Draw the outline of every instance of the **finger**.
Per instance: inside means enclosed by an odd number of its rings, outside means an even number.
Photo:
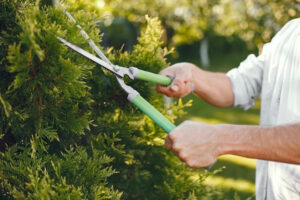
[[[185,151],[180,151],[182,152],[179,152],[178,156],[181,161],[186,162],[188,158],[188,154],[185,153]]]
[[[203,153],[198,153],[202,151],[194,145],[192,145],[191,148],[189,147],[186,148],[182,151],[180,153],[189,167],[196,168],[206,167],[207,169],[211,168],[213,164],[217,161],[217,156],[214,155],[213,152],[209,151],[203,151]]]
[[[172,149],[172,142],[169,137],[169,135],[167,135],[167,137],[165,139],[165,147],[170,150]]]
[[[182,138],[182,132],[176,131],[174,131],[170,133],[168,138],[171,140],[172,144],[171,148],[175,155],[176,153],[177,157],[178,155],[182,150],[184,147],[184,143],[181,138]]]
[[[189,82],[185,83],[180,96],[178,97],[181,98],[182,98],[187,95],[193,92],[194,90],[194,84],[192,82],[188,81]]]
[[[176,72],[170,67],[167,68],[158,73],[159,75],[166,76],[171,78],[175,77]]]
[[[175,152],[173,148],[174,142],[173,144],[173,139],[171,139],[170,135],[167,135],[166,139],[165,137],[165,147],[170,150],[172,150],[175,155],[178,156],[178,152],[176,150]]]
[[[204,168],[208,170],[213,167],[213,166],[217,161],[217,159],[203,159],[195,158],[194,160],[193,158],[193,163],[191,163],[193,168]]]
[[[181,151],[183,148],[183,147],[180,143],[180,142],[175,141],[174,143],[173,141],[172,148],[173,152],[176,152],[177,154],[178,155]]]
[[[179,85],[183,83],[179,83],[181,82],[177,80],[175,81],[175,79],[170,86],[166,86],[160,85],[158,84],[156,87],[157,92],[160,93],[164,94],[170,97],[176,97],[178,96],[180,91],[179,91],[181,87],[181,86]],[[176,83],[175,85],[174,81],[177,82]]]
[[[183,88],[185,87],[185,83],[189,81],[185,80],[185,73],[183,72],[178,72],[177,70],[177,74],[175,69],[174,71],[174,67],[175,65],[172,66],[167,68],[160,72],[159,74],[166,76],[172,77],[172,82],[170,86],[166,87],[159,85],[157,85],[157,92],[162,93],[170,97],[178,97],[185,96],[187,93],[187,89]]]
[[[204,167],[200,165],[194,160],[188,160],[184,162],[186,163],[186,165],[191,168],[199,168]]]
[[[179,153],[176,151],[175,151],[172,149],[173,154],[177,156],[178,158]]]
[[[176,140],[181,137],[183,132],[182,131],[179,125],[178,127],[177,127],[168,134],[169,139],[173,142],[171,143],[174,144],[175,142],[179,142]]]
[[[181,89],[184,85],[185,80],[184,79],[182,73],[177,73],[174,77],[171,85],[171,89],[175,92]]]
[[[171,92],[169,87],[167,87],[160,85],[156,85],[156,89],[158,93],[162,93],[165,94]]]
[[[178,75],[173,81],[171,86],[170,87],[170,91],[171,91],[170,95],[174,97],[178,97],[181,98],[193,92],[194,90],[194,85],[191,81],[184,78],[180,75]],[[168,93],[169,93],[169,91],[165,92]]]
[[[164,89],[159,89],[158,92],[163,94],[169,97],[180,98],[181,96],[180,92],[174,92],[174,90],[173,90],[169,87]]]
[[[210,165],[208,160],[197,154],[192,154],[184,152],[182,153],[187,155],[184,162],[185,162],[188,167],[193,168],[201,168],[206,167]]]
[[[166,87],[159,85],[157,85],[156,89],[158,93],[161,93],[169,97],[176,97],[178,96],[174,95],[174,92],[169,88],[171,87]]]

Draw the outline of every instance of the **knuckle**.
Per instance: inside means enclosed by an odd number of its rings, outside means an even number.
[[[188,120],[184,121],[181,125],[183,126],[190,125],[194,122],[193,121]]]
[[[157,92],[161,93],[165,93],[168,92],[168,88],[161,85],[157,85],[156,88]]]
[[[187,162],[186,161],[187,166],[191,168],[198,168],[201,166],[198,166],[196,162],[192,160],[191,160]]]
[[[170,93],[165,93],[166,96],[170,97],[174,97],[175,96]]]
[[[204,124],[201,122],[196,122],[191,120],[186,120],[184,123],[186,124],[184,125],[193,126],[201,124]]]
[[[188,93],[185,92],[181,93],[178,97],[178,98],[182,98],[188,95]]]
[[[185,162],[188,167],[194,168],[194,162],[191,160],[186,160],[186,162]]]
[[[162,90],[162,86],[160,85],[156,85],[156,91],[159,92]]]
[[[184,84],[184,80],[181,78],[177,76],[176,76],[173,81],[173,85],[175,85],[179,87],[181,89],[182,88]]]
[[[165,147],[168,149],[171,149],[171,146],[173,145],[169,144],[171,143],[166,141],[165,143]]]
[[[171,97],[178,98],[180,97],[180,93],[176,92],[178,93],[173,93],[171,96]]]
[[[172,91],[168,90],[167,90],[164,92],[162,93],[169,97],[175,97],[174,93]]]
[[[170,135],[167,135],[165,139],[165,143],[169,143],[168,144],[172,143],[172,141],[170,137]]]
[[[185,152],[180,152],[179,155],[180,159],[184,161],[186,161],[188,158],[187,154],[183,153]]]
[[[182,148],[181,145],[177,144],[179,143],[174,143],[172,147],[173,150],[179,153],[180,152]]]
[[[170,67],[168,67],[159,72],[160,75],[169,76],[173,76],[174,72],[174,70],[171,65]]]
[[[157,87],[156,90],[157,93],[163,93],[161,89]]]
[[[168,135],[171,140],[173,143],[178,142],[178,140],[177,142],[178,138],[180,138],[182,131],[179,130],[181,129],[176,130],[176,129],[173,131]]]
[[[168,136],[168,137],[170,140],[170,141],[174,142],[176,138],[176,132],[175,131],[171,132]]]
[[[159,72],[160,75],[165,75],[169,69],[169,67],[168,67],[164,69]]]

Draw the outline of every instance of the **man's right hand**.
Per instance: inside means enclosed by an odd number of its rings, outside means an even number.
[[[166,76],[173,78],[172,84],[166,87],[161,85],[157,85],[157,92],[162,93],[170,97],[176,97],[181,98],[191,93],[192,92],[205,101],[212,105],[219,107],[232,107],[234,100],[233,91],[229,77],[227,77],[225,73],[217,73],[213,72],[205,71],[190,63],[177,63],[161,71],[160,74]]]
[[[190,63],[177,63],[161,71],[160,74],[166,76],[173,78],[172,84],[171,85],[166,87],[161,85],[157,85],[157,92],[162,93],[170,97],[176,97],[181,98],[193,92],[195,85],[193,81],[193,74],[196,70],[198,68],[194,65]]]

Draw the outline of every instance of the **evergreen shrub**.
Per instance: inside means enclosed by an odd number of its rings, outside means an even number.
[[[0,132],[1,136],[0,171],[0,198],[5,199],[160,199],[208,199],[212,197],[210,189],[203,183],[208,173],[203,170],[191,171],[163,146],[165,133],[146,116],[127,101],[125,92],[121,90],[114,76],[60,43],[55,37],[55,34],[91,52],[92,50],[79,32],[75,24],[71,22],[60,9],[45,5],[37,0],[1,0],[0,24],[1,28],[0,45]],[[127,67],[133,66],[156,73],[168,65],[165,56],[171,52],[163,47],[161,40],[162,31],[159,19],[147,17],[147,27],[142,32],[137,43],[130,52],[108,48],[104,52],[113,63]],[[140,81],[130,81],[126,81],[135,88],[149,101],[173,122],[179,116],[183,114],[182,109],[185,105],[180,102],[168,107],[163,105],[161,95],[156,94],[153,84]],[[80,8],[68,8],[74,16],[93,40],[99,44],[102,36],[97,28],[97,16]],[[168,112],[172,108],[172,113]]]

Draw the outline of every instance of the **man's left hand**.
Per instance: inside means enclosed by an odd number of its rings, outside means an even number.
[[[181,124],[168,135],[165,140],[165,147],[173,151],[180,159],[186,163],[189,167],[196,168],[206,167],[211,165],[217,161],[217,157],[221,155],[221,146],[222,140],[221,133],[225,131],[228,128],[227,125],[209,125],[197,122],[190,121],[186,121]]]

